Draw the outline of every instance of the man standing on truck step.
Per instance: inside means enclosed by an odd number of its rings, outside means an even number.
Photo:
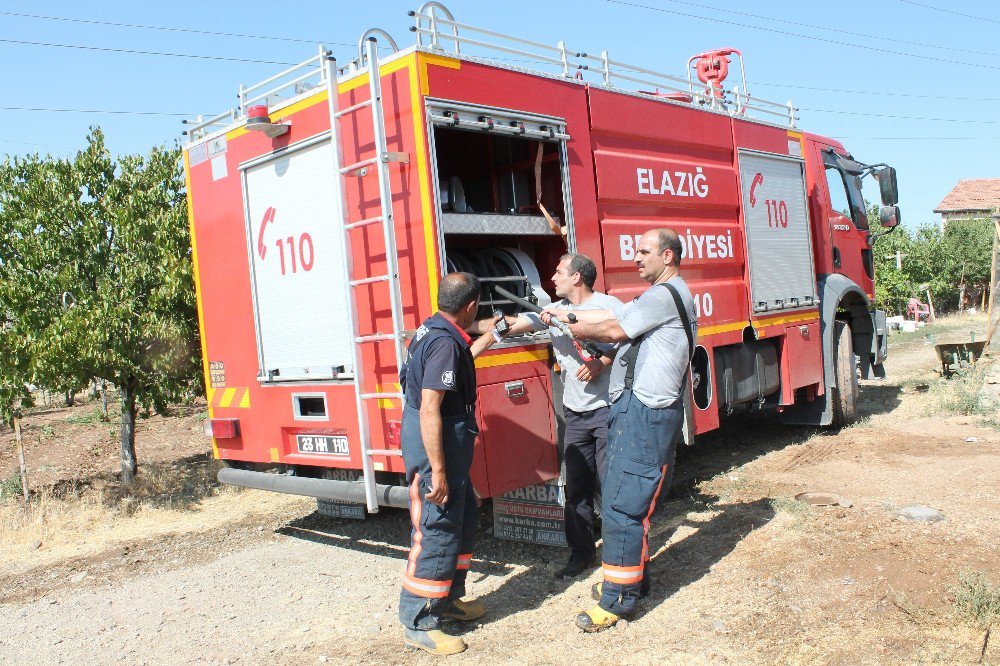
[[[682,246],[676,232],[666,228],[647,231],[638,242],[635,261],[641,278],[651,285],[642,295],[609,313],[589,312],[579,313],[579,323],[569,325],[574,337],[622,344],[610,377],[611,406],[607,448],[607,467],[602,495],[603,581],[593,588],[599,604],[579,614],[575,624],[585,632],[603,631],[633,612],[640,596],[648,592],[650,581],[647,570],[649,522],[664,478],[669,478],[684,417],[684,393],[697,332],[697,324],[692,295],[679,274]]]
[[[594,534],[594,499],[599,483],[603,481],[610,400],[608,392],[610,373],[605,371],[614,359],[616,346],[612,344],[598,344],[604,355],[598,360],[583,352],[570,336],[553,327],[551,331],[552,344],[563,383],[563,402],[565,425],[563,441],[566,478],[564,515],[566,537],[571,550],[567,563],[557,573],[557,578],[574,577],[596,565],[596,550]],[[593,290],[597,275],[597,268],[593,260],[583,254],[569,253],[562,256],[552,277],[556,295],[562,299],[550,307],[563,313],[593,310],[610,311],[622,305],[619,299]],[[547,330],[552,315],[527,312],[511,319],[509,335],[535,330]],[[489,324],[487,319],[476,324]]]
[[[481,617],[486,611],[478,601],[464,601],[466,577],[471,561],[477,523],[477,503],[469,474],[472,462],[474,441],[478,432],[475,415],[477,377],[473,358],[487,349],[496,339],[491,335],[484,335],[471,344],[465,329],[474,322],[481,294],[480,281],[470,273],[450,273],[442,279],[438,294],[438,312],[426,320],[417,330],[408,348],[408,358],[399,374],[405,397],[402,424],[402,453],[410,490],[411,544],[400,597],[399,616],[404,628],[406,647],[440,655],[460,653],[468,647],[462,639],[439,630],[443,617],[466,622]]]

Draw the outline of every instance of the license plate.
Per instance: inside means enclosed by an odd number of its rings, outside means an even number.
[[[299,453],[332,455],[337,456],[349,456],[348,440],[346,436],[328,435],[301,435],[296,435],[297,449]]]
[[[366,517],[365,507],[362,505],[333,500],[323,499],[317,499],[317,510],[321,515],[338,518],[347,518],[357,520],[364,520]]]

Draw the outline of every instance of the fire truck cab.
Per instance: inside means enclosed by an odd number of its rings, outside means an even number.
[[[740,52],[728,48],[691,57],[686,76],[675,77],[557,46],[540,45],[459,24],[438,2],[411,13],[418,43],[403,50],[381,29],[363,34],[355,59],[342,65],[327,50],[259,84],[240,88],[240,107],[214,118],[195,120],[183,149],[213,452],[229,465],[219,473],[224,482],[365,505],[368,511],[407,504],[399,442],[401,403],[398,375],[408,335],[435,310],[437,282],[447,271],[474,272],[486,285],[481,314],[519,309],[492,289],[496,285],[543,306],[551,300],[550,272],[566,250],[589,254],[601,269],[597,288],[626,300],[645,289],[633,265],[636,239],[647,229],[670,225],[684,242],[682,274],[694,293],[700,326],[685,438],[714,429],[726,414],[748,405],[771,405],[790,423],[847,425],[856,418],[857,376],[881,375],[886,351],[885,314],[874,309],[873,238],[860,189],[860,178],[873,174],[881,183],[884,228],[899,223],[895,175],[891,167],[858,163],[841,143],[799,130],[793,105],[749,96]],[[475,446],[473,481],[479,497],[487,498],[559,477],[560,390],[546,332],[505,340],[477,360],[480,433]],[[504,54],[523,52],[554,71],[529,70],[489,55],[489,46]],[[735,59],[744,85],[727,92],[721,84]]]

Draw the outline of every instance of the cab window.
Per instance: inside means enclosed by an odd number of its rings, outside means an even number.
[[[851,220],[858,229],[867,230],[869,227],[862,196],[858,184],[853,176],[846,175],[834,166],[826,165],[826,171],[827,183],[830,194],[832,209],[838,213]]]
[[[846,184],[852,212],[852,218],[857,228],[863,230],[869,230],[868,220],[863,197],[861,190],[861,178],[844,174],[844,180]]]
[[[826,175],[832,210],[848,218],[851,218],[850,206],[846,189],[841,172],[834,167],[826,166]]]

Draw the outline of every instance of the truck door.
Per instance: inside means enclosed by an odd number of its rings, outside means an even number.
[[[833,270],[849,278],[863,289],[869,298],[873,298],[873,288],[874,268],[872,250],[869,244],[869,226],[858,177],[841,170],[833,154],[833,148],[822,149],[825,173],[825,181],[829,197],[828,222],[832,231]]]
[[[335,195],[332,149],[330,139],[308,140],[275,156],[269,155],[242,165],[247,237],[252,277],[252,289],[261,381],[271,382],[333,379],[353,372],[348,311],[340,205]]]
[[[739,153],[744,218],[746,231],[751,303],[753,316],[760,317],[774,312],[816,307],[818,301],[805,182],[804,164],[801,159],[751,150],[741,149]]]

